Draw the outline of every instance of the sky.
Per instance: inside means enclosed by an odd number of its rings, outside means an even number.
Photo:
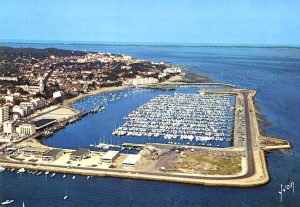
[[[180,43],[225,44],[248,44],[252,45],[259,44],[300,45],[300,0],[174,0],[8,0],[0,0],[0,40],[25,40],[34,42],[43,41],[54,41],[118,42]]]

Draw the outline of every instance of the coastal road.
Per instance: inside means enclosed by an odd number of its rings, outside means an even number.
[[[245,109],[245,113],[246,131],[246,138],[247,143],[246,147],[247,153],[247,162],[248,170],[246,174],[242,177],[248,177],[252,176],[255,172],[255,166],[253,155],[253,148],[256,137],[252,137],[257,135],[254,134],[256,133],[252,133],[253,131],[253,124],[252,122],[253,120],[249,113],[251,113],[253,112],[250,112],[249,103],[249,99],[248,99],[250,92],[248,91],[244,92],[242,92],[244,99]]]

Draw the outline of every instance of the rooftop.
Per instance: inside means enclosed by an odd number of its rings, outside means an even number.
[[[126,158],[123,162],[123,164],[131,165],[135,165],[141,157],[139,154],[130,154],[130,155],[126,157]]]
[[[101,158],[103,160],[111,160],[112,159],[120,153],[119,151],[109,151],[105,153]]]
[[[56,122],[56,119],[39,119],[41,120],[33,121],[32,124],[34,124],[36,127],[36,129],[40,129]]]
[[[85,153],[89,153],[91,151],[89,149],[85,149],[81,148],[71,153],[71,157],[72,156],[78,157],[77,156],[79,157],[85,154]]]
[[[25,152],[44,152],[48,150],[48,149],[43,148],[31,147],[24,147],[20,149],[20,151]]]
[[[51,150],[50,150],[44,154],[44,156],[51,157],[55,157],[60,153],[64,151],[61,149],[53,149]]]

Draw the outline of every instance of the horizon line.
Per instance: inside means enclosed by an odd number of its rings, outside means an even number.
[[[28,40],[19,40],[21,41],[15,40],[12,41],[8,40],[1,40],[0,38],[0,44],[5,45],[14,44],[18,44],[31,45],[29,44],[38,45],[79,45],[102,46],[121,46],[150,47],[218,47],[220,48],[225,47],[230,48],[228,47],[237,48],[291,48],[300,49],[300,45],[294,45],[272,44],[250,44],[248,43],[244,44],[238,43],[240,44],[228,43],[175,43],[167,42],[163,43],[153,42],[107,42],[85,41],[60,41],[56,40],[52,41],[44,40],[36,41]]]

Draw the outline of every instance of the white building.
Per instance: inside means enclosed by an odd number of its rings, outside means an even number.
[[[18,81],[18,77],[11,77],[7,76],[5,77],[1,76],[0,79],[1,80],[9,81],[13,81],[17,82]]]
[[[26,109],[28,106],[32,111],[35,110],[35,104],[32,102],[22,102],[19,104],[20,108],[22,108]]]
[[[18,113],[20,117],[22,117],[26,115],[27,115],[27,108],[21,108],[20,106],[16,105],[14,106],[13,107],[12,112],[14,113]]]
[[[3,122],[3,132],[5,135],[9,135],[13,134],[15,129],[14,128],[13,122],[11,121],[7,121]]]
[[[123,162],[123,166],[129,167],[133,167],[136,166],[136,165],[140,159],[141,157],[140,155],[136,154],[130,154],[130,155],[126,157],[126,158]]]
[[[32,135],[36,133],[36,128],[34,124],[31,124],[25,123],[20,125],[19,125],[16,130],[16,131],[19,135],[24,136]]]
[[[101,158],[101,159],[103,162],[112,163],[119,157],[120,153],[119,151],[109,151],[105,153]]]
[[[136,77],[136,78],[128,80],[126,83],[126,84],[133,85],[140,85],[153,84],[158,83],[158,79],[151,77],[141,78],[143,77]]]
[[[14,100],[14,96],[12,95],[9,95],[5,96],[5,101],[8,102],[13,102]]]
[[[183,71],[179,68],[173,67],[169,68],[166,68],[164,71],[164,73],[174,74],[175,73],[180,73]]]
[[[2,123],[5,121],[9,120],[9,107],[5,105],[0,105],[0,126],[2,126]]]
[[[62,97],[62,92],[60,91],[55,91],[53,94],[53,98],[57,98]]]
[[[29,101],[34,104],[34,109],[39,109],[45,107],[47,105],[47,101],[43,98],[39,97],[40,98],[36,98]]]
[[[39,79],[39,84],[37,85],[24,85],[18,86],[21,88],[25,91],[32,93],[44,93],[45,88],[43,79],[41,76]]]

